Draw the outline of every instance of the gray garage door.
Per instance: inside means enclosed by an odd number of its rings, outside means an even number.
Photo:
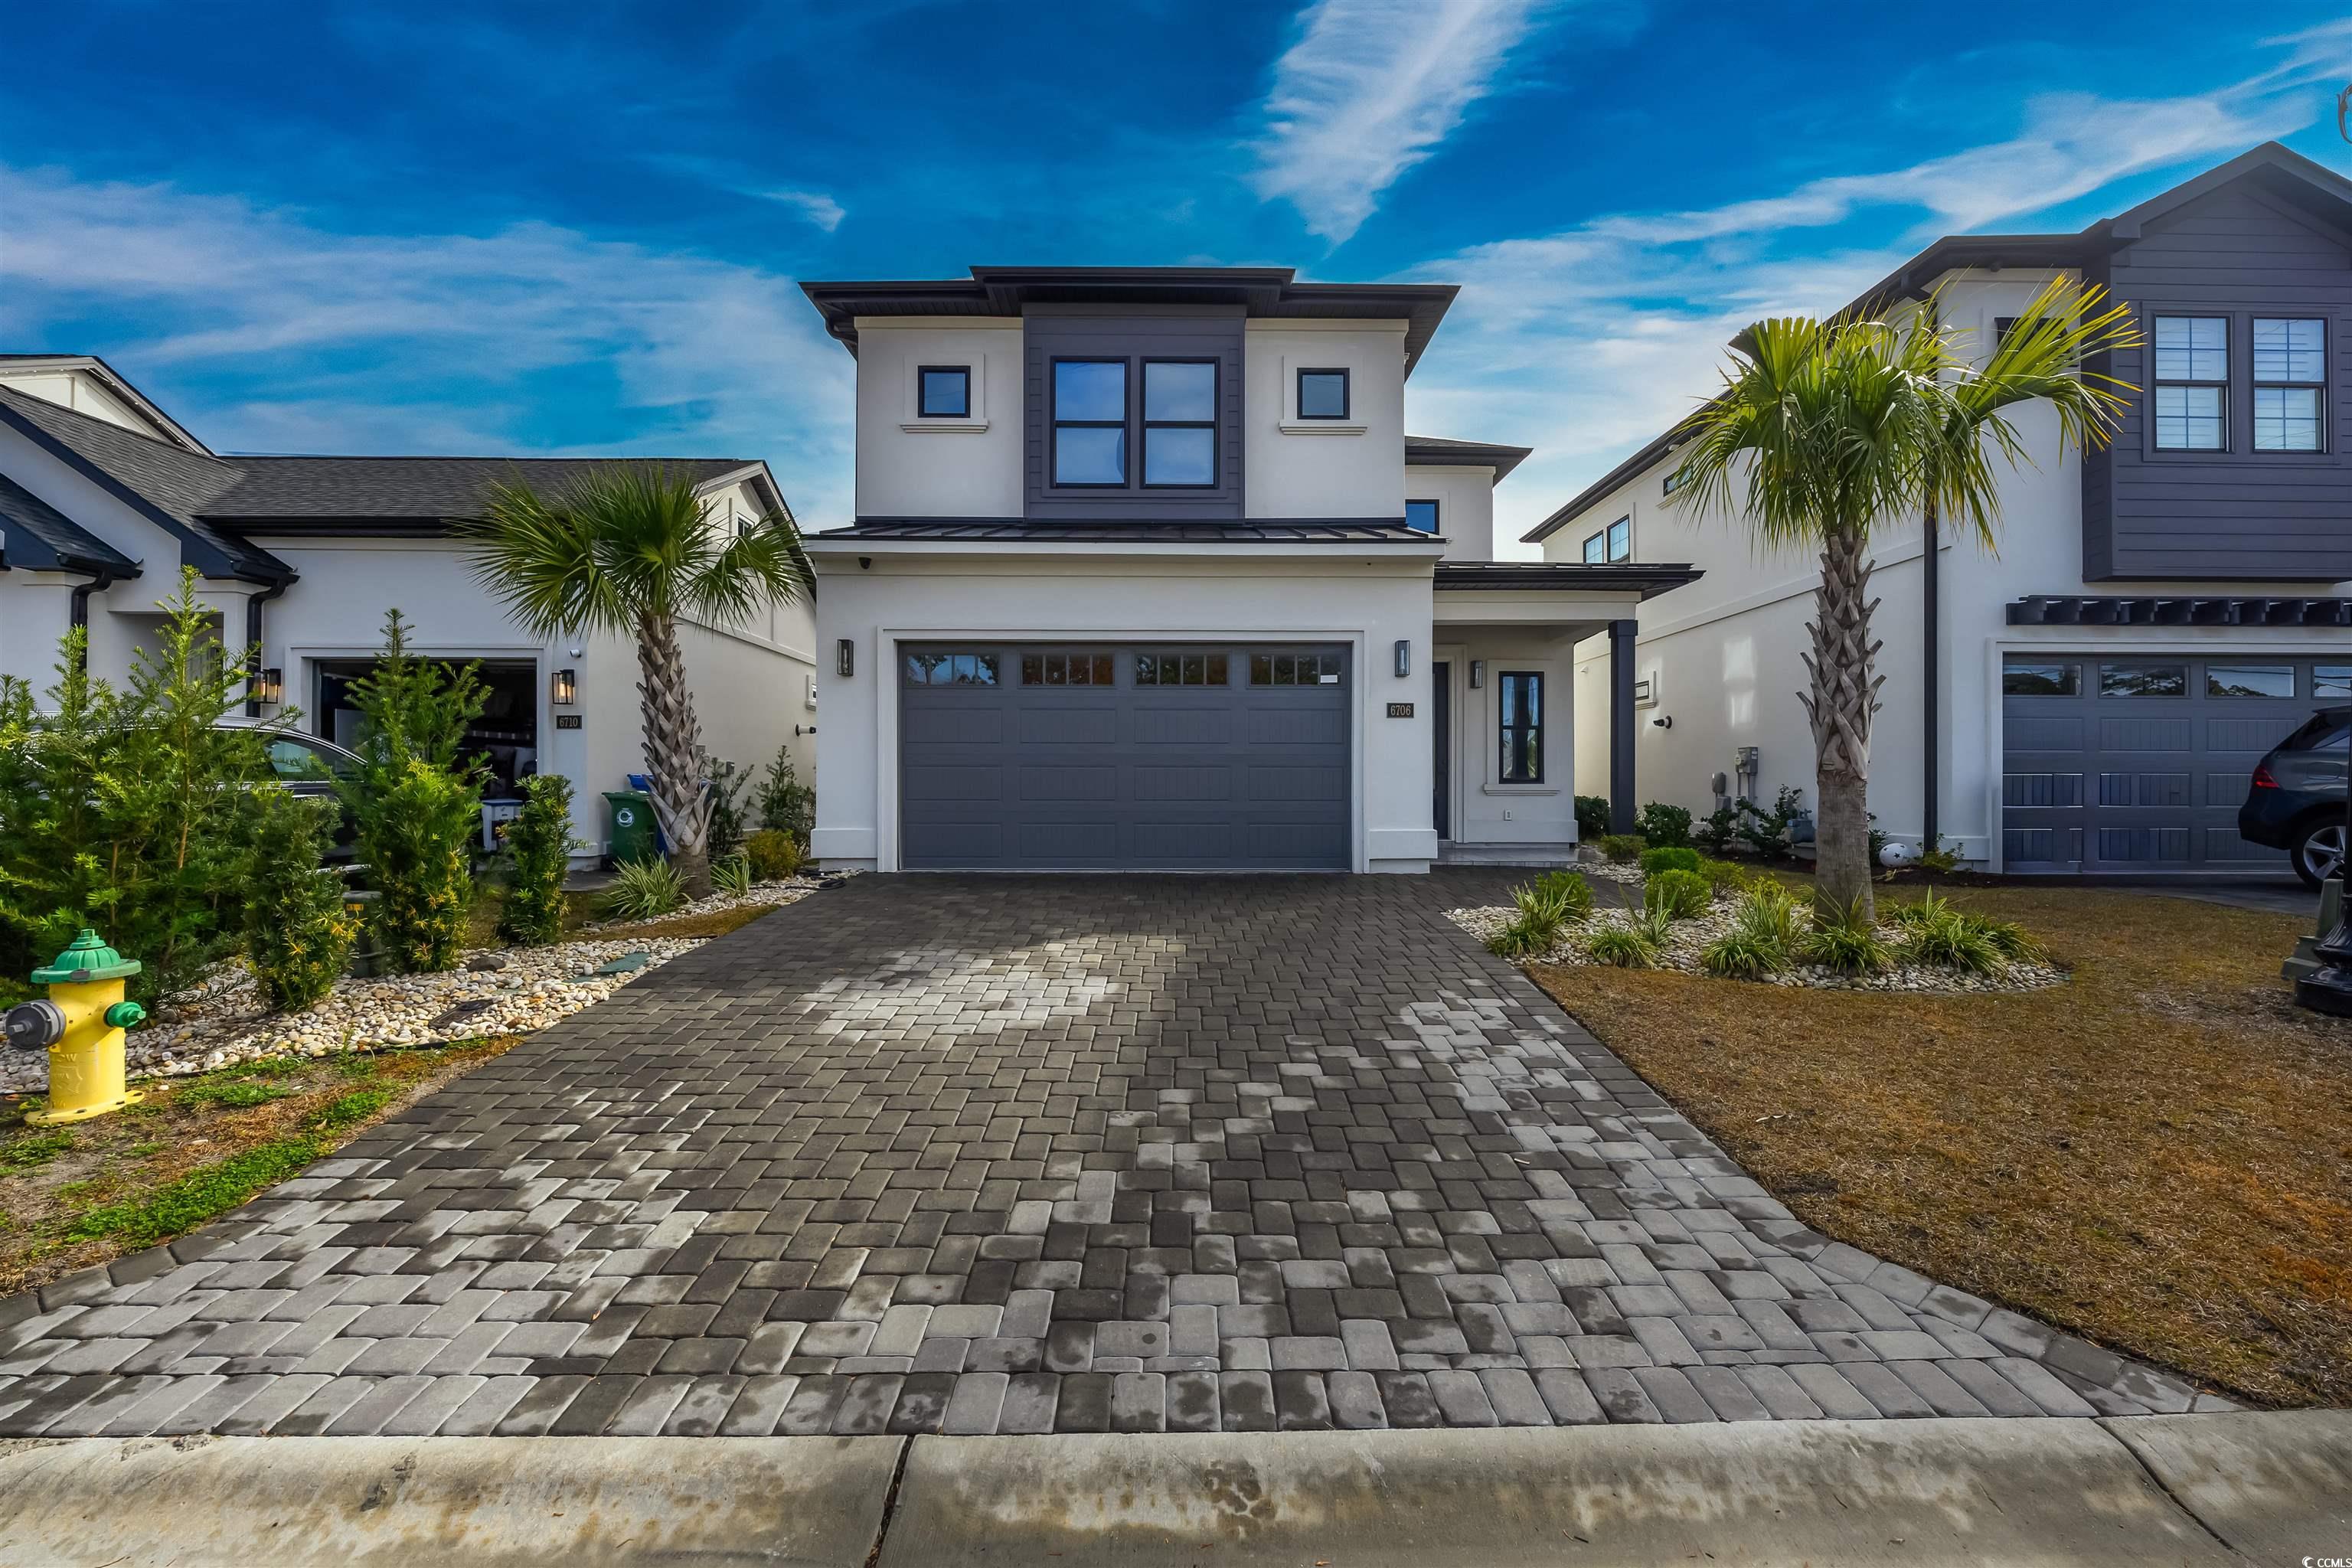
[[[1350,864],[1349,691],[1352,678],[1343,647],[1247,645],[1129,646],[1075,644],[904,646],[900,653],[902,861],[908,869],[1344,869]]]
[[[2318,707],[2343,700],[2352,671],[2341,661],[2260,657],[2210,658],[2073,653],[2008,657],[2004,671],[2003,853],[2007,869],[2082,871],[2284,870],[2284,853],[2246,843],[2234,828],[2254,764]]]

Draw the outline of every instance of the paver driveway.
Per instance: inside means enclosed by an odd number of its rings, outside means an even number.
[[[1543,994],[1443,919],[1448,903],[1494,900],[1500,876],[1457,872],[1429,879],[856,879],[699,950],[460,1079],[232,1217],[186,1239],[0,1307],[0,1434],[1028,1432],[2108,1412],[2188,1408],[2188,1386],[1811,1234]]]

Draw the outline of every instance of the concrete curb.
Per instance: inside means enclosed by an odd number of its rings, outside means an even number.
[[[1787,1422],[1645,1427],[949,1438],[191,1438],[0,1442],[0,1562],[14,1564],[554,1564],[580,1568],[612,1563],[950,1568],[961,1564],[1200,1568],[1257,1563],[1352,1568],[1720,1563],[1752,1564],[2228,1564],[2352,1555],[2352,1411],[2106,1419]]]

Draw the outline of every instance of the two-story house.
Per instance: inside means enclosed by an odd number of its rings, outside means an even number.
[[[1445,844],[1465,857],[1564,858],[1574,843],[1570,649],[1614,626],[1628,657],[1635,606],[1696,575],[1683,567],[1494,563],[1491,494],[1525,449],[1406,435],[1404,386],[1454,295],[1451,286],[1306,284],[1286,268],[973,268],[968,279],[809,283],[805,291],[857,363],[856,521],[814,537],[823,705],[814,851],[825,865],[875,869],[1427,869]],[[1631,657],[1610,689],[1630,731]]]
[[[216,453],[100,359],[82,355],[0,354],[0,672],[47,689],[68,629],[83,631],[89,671],[119,684],[156,638],[159,601],[178,592],[181,569],[192,567],[226,651],[254,666],[247,720],[278,721],[346,745],[356,737],[351,683],[373,668],[387,609],[403,611],[420,655],[478,665],[488,696],[467,748],[488,762],[498,794],[529,773],[562,773],[575,784],[574,834],[584,859],[604,850],[602,795],[643,768],[635,652],[629,639],[594,632],[550,640],[526,632],[478,579],[449,536],[451,521],[478,515],[493,484],[520,482],[555,492],[601,461],[653,461],[696,484],[712,529],[730,531],[785,504],[765,463],[745,458],[614,459],[467,457],[264,457]],[[813,763],[815,690],[808,605],[765,605],[733,624],[685,624],[680,637],[706,743],[715,754],[754,768],[789,748],[804,773]],[[273,746],[273,760],[289,771],[307,766],[307,752],[291,740]]]
[[[1997,554],[1945,531],[1930,549],[1917,520],[1881,529],[1874,558],[1883,693],[1872,758],[1870,805],[1891,835],[1917,843],[1941,837],[1991,870],[2119,873],[2276,870],[2283,856],[2241,839],[2235,825],[2255,763],[2316,709],[2352,700],[2352,182],[2273,142],[2076,233],[1954,237],[1937,241],[1846,308],[1898,311],[1934,293],[1946,323],[1968,331],[1979,360],[2052,277],[2090,280],[2132,309],[2146,346],[2094,367],[2134,389],[2115,439],[2084,459],[2062,454],[2049,407],[2029,405],[2017,419],[2032,460],[2003,477]],[[1742,523],[1672,504],[1682,432],[1666,430],[1528,533],[1552,560],[1607,562],[1643,551],[1690,559],[1706,571],[1704,584],[1639,611],[1639,791],[1705,813],[1725,792],[1770,798],[1784,784],[1813,794],[1813,747],[1799,693],[1817,563],[1810,555],[1759,553]],[[1614,679],[1609,648],[1594,640],[1579,652],[1580,697]],[[1606,787],[1599,768],[1579,770],[1588,791]]]

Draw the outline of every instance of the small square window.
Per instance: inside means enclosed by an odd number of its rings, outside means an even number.
[[[1405,520],[1407,526],[1414,531],[1433,535],[1439,531],[1440,504],[1435,500],[1408,500],[1405,504]]]
[[[2295,671],[2292,666],[2254,666],[2213,664],[2207,667],[2205,688],[2208,698],[2236,698],[2242,697],[2292,699],[2295,694]]]
[[[1297,415],[1300,419],[1347,420],[1350,413],[1349,371],[1343,368],[1300,369],[1297,374]]]
[[[964,418],[971,417],[971,371],[969,366],[924,366],[919,370],[919,416]]]
[[[2215,386],[2159,386],[2156,389],[2157,446],[2165,449],[2221,450],[2224,444],[2223,387]]]
[[[2003,672],[2003,695],[2010,696],[2049,697],[2073,697],[2081,694],[2081,666],[2071,663],[2013,661],[2005,662]]]
[[[2188,694],[2187,667],[2183,664],[2130,662],[2101,664],[2099,695],[2106,698],[2184,697]]]
[[[2158,317],[2156,322],[2155,353],[2157,379],[2163,381],[2219,383],[2228,380],[2228,321],[2222,317]]]

